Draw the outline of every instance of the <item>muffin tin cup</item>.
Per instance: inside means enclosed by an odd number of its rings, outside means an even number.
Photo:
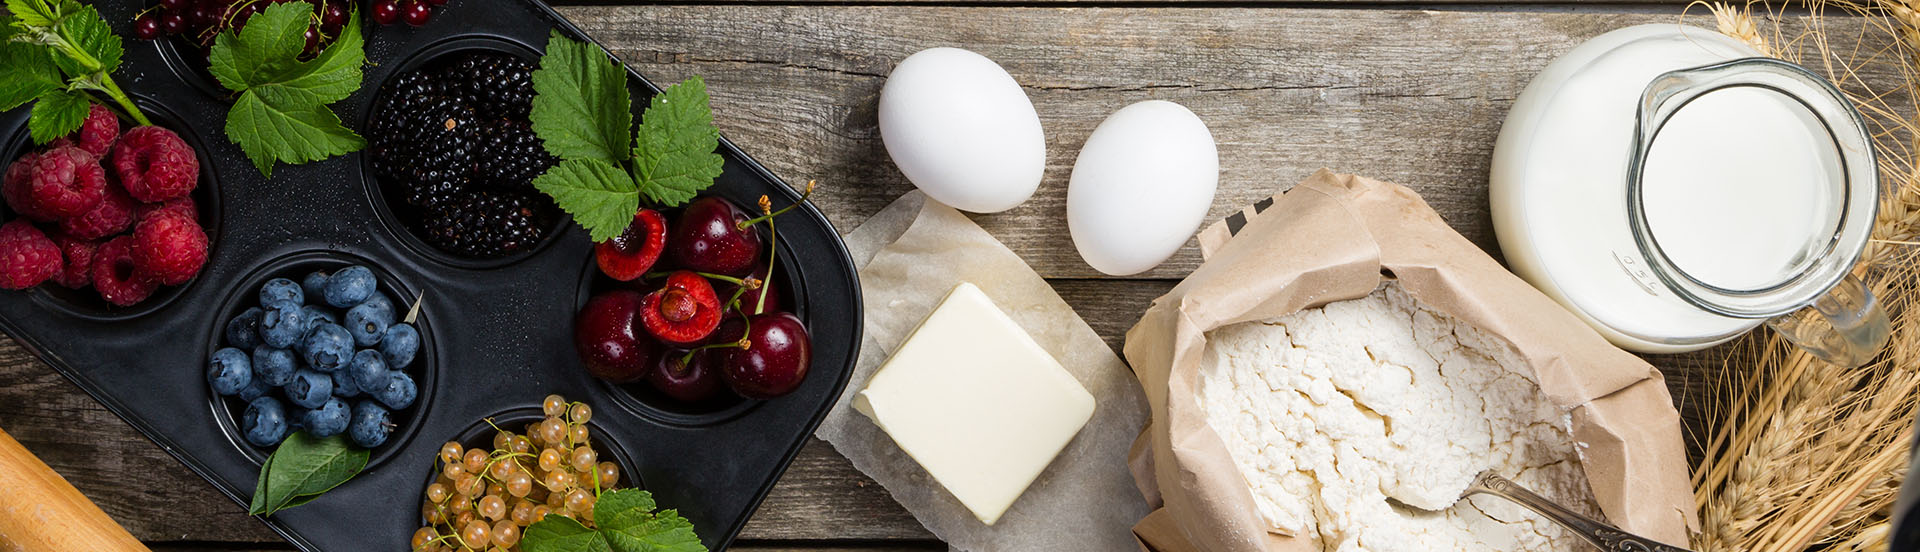
[[[439,443],[456,442],[468,450],[478,447],[492,450],[491,438],[497,433],[496,427],[524,436],[524,426],[541,420],[546,417],[538,405],[505,410],[478,421],[446,441],[436,441],[436,452]],[[646,489],[645,482],[637,478],[639,471],[619,443],[604,436],[602,427],[590,419],[586,424],[591,432],[590,439],[592,447],[600,461],[613,461],[620,469],[619,480],[615,486],[620,489]],[[424,500],[424,488],[438,480],[441,465],[436,454],[426,462],[425,476],[415,493],[416,500]],[[426,525],[426,519],[416,511],[417,522],[422,526]]]
[[[806,204],[779,218],[779,286],[810,331],[814,350],[809,377],[797,391],[779,399],[690,408],[671,404],[643,387],[606,385],[585,372],[573,350],[573,324],[579,307],[594,290],[592,244],[585,231],[564,219],[545,242],[519,256],[475,262],[450,258],[418,240],[392,216],[362,152],[303,165],[277,165],[268,180],[223,133],[229,98],[194,83],[180,64],[198,61],[169,44],[130,39],[117,80],[159,122],[176,130],[199,151],[204,176],[196,197],[214,247],[199,277],[133,309],[96,311],[47,289],[0,293],[0,328],[235,502],[248,505],[264,454],[238,437],[235,406],[212,392],[205,376],[208,355],[222,345],[225,323],[256,296],[259,283],[272,276],[301,276],[315,263],[362,264],[374,269],[395,304],[421,299],[422,357],[409,369],[421,391],[415,404],[395,414],[400,427],[373,455],[368,469],[315,501],[261,520],[301,550],[402,550],[420,523],[421,474],[446,436],[456,436],[552,393],[593,406],[596,442],[613,448],[628,481],[642,481],[663,507],[680,511],[711,550],[726,548],[844,390],[861,340],[859,283],[836,231],[818,211]],[[368,61],[362,89],[332,107],[349,126],[364,126],[381,87],[401,71],[455,49],[488,48],[530,55],[544,47],[551,31],[586,41],[585,35],[541,4],[526,0],[459,0],[424,27],[366,25]],[[776,209],[798,202],[799,194],[723,138],[718,151],[726,160],[723,173],[705,194],[750,207],[766,194]],[[0,135],[9,154],[18,155],[28,110],[0,112]],[[143,3],[106,0],[95,5],[124,37]],[[636,112],[658,88],[629,70]]]
[[[396,323],[403,321],[410,307],[420,291],[373,262],[346,253],[317,250],[296,253],[271,261],[241,281],[221,307],[208,333],[209,339],[202,358],[211,358],[213,352],[227,346],[225,332],[227,322],[250,307],[258,306],[258,289],[272,278],[287,278],[299,283],[301,277],[316,270],[329,272],[355,265],[367,266],[376,276],[379,291],[394,302]],[[433,393],[437,388],[438,366],[432,324],[427,316],[420,316],[412,323],[420,333],[421,346],[412,363],[403,370],[413,378],[419,391],[413,403],[406,408],[390,412],[390,419],[396,426],[384,444],[371,450],[367,468],[372,469],[392,458],[421,427],[431,406]],[[263,464],[272,450],[249,443],[239,422],[247,404],[238,398],[217,395],[209,382],[205,387],[209,406],[229,441],[238,451],[256,464]],[[347,401],[369,400],[365,394]]]

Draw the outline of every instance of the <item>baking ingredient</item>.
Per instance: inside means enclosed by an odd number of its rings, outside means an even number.
[[[1132,104],[1112,114],[1092,131],[1075,162],[1068,187],[1067,210],[1068,226],[1075,245],[1082,258],[1094,268],[1109,275],[1131,275],[1151,269],[1175,253],[1194,234],[1211,205],[1220,172],[1214,139],[1205,124],[1187,108],[1171,102],[1152,100]]]
[[[695,200],[684,208],[674,223],[667,247],[671,257],[682,266],[695,271],[732,276],[746,276],[753,268],[764,247],[761,236],[753,226],[753,219],[743,210],[724,199],[716,197],[706,197]]]
[[[1029,98],[1014,79],[991,59],[967,50],[943,47],[920,51],[902,60],[888,75],[879,99],[878,120],[884,145],[895,164],[915,186],[937,201],[965,211],[988,213],[1008,210],[1028,199],[1036,191],[1045,170],[1046,143],[1041,123]]]
[[[641,294],[630,290],[616,290],[593,296],[577,315],[575,330],[575,344],[577,353],[588,372],[597,378],[615,383],[633,383],[645,377],[647,367],[660,353],[660,345],[639,332],[638,312],[641,307]]]
[[[653,209],[640,209],[635,215],[632,221],[619,235],[595,245],[596,262],[602,273],[611,278],[621,281],[631,281],[640,277],[653,267],[665,249],[667,228],[665,217]]]
[[[186,197],[197,187],[199,175],[198,159],[191,147],[173,131],[158,126],[141,126],[129,130],[112,143],[112,167],[120,183],[131,198],[144,203],[158,203]]]
[[[133,255],[134,239],[132,235],[122,235],[104,242],[96,251],[91,272],[92,283],[103,299],[110,304],[122,307],[132,306],[145,300],[155,292],[159,285],[157,281],[137,271]]]
[[[194,219],[173,213],[164,216],[149,217],[135,226],[131,236],[133,241],[130,250],[135,270],[145,277],[163,285],[183,285],[198,274],[208,258],[209,241],[204,231]]]
[[[311,60],[300,60],[314,9],[308,2],[273,3],[251,17],[243,29],[221,31],[209,52],[209,71],[221,85],[237,94],[228,113],[225,131],[230,141],[237,144],[262,174],[269,177],[276,162],[299,164],[321,160],[359,150],[366,144],[361,137],[341,124],[339,117],[327,106],[346,98],[360,88],[365,54],[357,12],[352,13],[336,39]]]
[[[152,124],[117,84],[111,74],[118,70],[124,50],[120,40],[94,7],[71,0],[12,0],[7,3],[8,13],[0,16],[0,111],[11,110],[33,101],[26,127],[35,144],[48,144],[81,128],[92,112],[94,93],[104,95],[140,125]]]
[[[104,197],[107,184],[105,173],[94,156],[76,147],[64,146],[51,149],[37,155],[30,167],[25,197],[31,205],[30,211],[52,220],[80,215],[88,211]]]
[[[736,393],[749,399],[772,399],[791,393],[803,383],[810,370],[811,350],[810,336],[799,318],[789,313],[781,312],[749,316],[744,323],[744,333],[737,329],[722,335],[741,335],[740,346],[715,350],[721,373],[728,385]]]
[[[703,277],[693,272],[682,270],[669,274],[660,288],[642,297],[639,304],[638,317],[641,324],[654,338],[665,344],[678,347],[690,347],[699,344],[713,334],[720,322],[721,306],[710,283]]]
[[[222,32],[242,29],[270,3],[277,3],[270,0],[166,0],[138,13],[133,22],[134,36],[142,40],[156,40],[166,37],[175,37],[193,46],[204,57]],[[308,24],[302,33],[298,60],[309,60],[318,55],[323,47],[331,45],[344,29],[351,11],[351,0],[327,0],[308,2],[312,6]]]
[[[650,385],[664,394],[684,404],[697,404],[717,396],[724,385],[715,357],[716,353],[709,351],[694,351],[668,350],[654,355],[644,377]]]
[[[293,434],[263,462],[248,514],[267,517],[278,511],[298,506],[311,501],[355,476],[364,468],[370,458],[367,449],[350,446],[342,436],[319,438],[300,432]],[[256,401],[273,401],[269,396]]]
[[[54,277],[62,269],[60,248],[41,231],[25,220],[14,220],[0,226],[0,260],[0,287],[17,290],[29,288]]]
[[[534,131],[544,140],[548,151],[563,161],[534,180],[534,187],[551,197],[599,242],[614,238],[628,226],[639,209],[642,196],[659,207],[682,205],[712,184],[722,171],[724,159],[715,152],[719,143],[704,82],[698,75],[652,96],[637,127],[633,126],[625,72],[598,46],[566,38],[554,30],[531,82],[535,90],[530,117]]]
[[[853,401],[853,406],[886,432],[898,445],[983,522],[992,525],[1039,476],[1090,419],[1096,402],[1080,383],[973,284],[964,282],[956,286],[880,367]]]
[[[1498,499],[1476,498],[1454,504],[1477,473],[1490,468],[1575,511],[1597,517],[1571,431],[1571,415],[1541,392],[1524,359],[1498,338],[1425,307],[1393,282],[1372,294],[1276,318],[1228,326],[1210,332],[1200,375],[1201,401],[1209,424],[1221,438],[1272,532],[1297,536],[1324,550],[1578,550],[1580,540],[1549,521]]]

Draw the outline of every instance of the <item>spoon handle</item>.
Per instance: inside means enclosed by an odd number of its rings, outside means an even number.
[[[1501,497],[1527,508],[1572,531],[1599,549],[1611,552],[1690,552],[1685,549],[1666,545],[1622,531],[1610,525],[1591,519],[1544,498],[1507,479],[1490,471],[1481,473],[1463,495],[1486,494]]]

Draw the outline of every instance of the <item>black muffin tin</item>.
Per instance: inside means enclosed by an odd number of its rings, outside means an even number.
[[[586,374],[571,345],[574,314],[604,282],[598,278],[586,232],[567,220],[531,251],[498,260],[464,260],[431,248],[400,225],[360,152],[306,165],[278,165],[270,180],[259,173],[222,131],[230,100],[202,69],[198,52],[175,40],[141,41],[130,38],[131,20],[146,3],[124,1],[95,4],[124,39],[126,54],[116,80],[157,123],[178,132],[201,156],[202,179],[195,195],[211,244],[210,260],[187,285],[163,288],[147,301],[128,309],[110,308],[90,290],[70,291],[51,283],[23,292],[0,292],[0,328],[239,504],[248,504],[264,453],[240,438],[231,401],[214,396],[204,376],[226,320],[249,305],[263,280],[356,263],[371,266],[400,309],[421,295],[422,353],[408,370],[421,388],[416,404],[394,415],[398,427],[360,475],[316,501],[262,520],[301,550],[401,551],[421,523],[420,502],[440,445],[450,440],[486,442],[483,419],[499,415],[515,431],[535,417],[542,397],[553,392],[593,406],[595,439],[603,454],[622,464],[623,485],[639,484],[689,519],[710,549],[726,548],[846,386],[861,337],[861,296],[851,260],[830,223],[809,204],[779,217],[777,282],[813,337],[812,372],[800,390],[776,400],[727,402],[695,408],[673,405],[639,387],[607,385]],[[476,48],[536,57],[552,30],[581,41],[590,39],[546,6],[530,0],[452,0],[425,27],[363,23],[368,59],[362,89],[332,107],[351,128],[362,131],[384,83],[436,56]],[[799,199],[794,190],[723,139],[724,173],[707,192],[748,207],[767,194],[777,209]],[[0,114],[0,160],[9,163],[32,146],[25,130],[25,107]],[[659,88],[629,70],[635,107]]]

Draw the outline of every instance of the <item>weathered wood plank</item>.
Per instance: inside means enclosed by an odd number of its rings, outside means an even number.
[[[933,46],[963,45],[997,60],[1025,87],[1043,122],[1049,143],[1047,176],[1035,198],[1008,212],[975,218],[1048,277],[1102,277],[1078,258],[1064,225],[1065,184],[1080,143],[1105,115],[1133,101],[1162,98],[1185,104],[1208,123],[1220,149],[1222,173],[1210,220],[1290,185],[1323,166],[1411,185],[1470,240],[1498,256],[1484,192],[1494,138],[1513,98],[1545,63],[1586,38],[1630,24],[1679,21],[1679,6],[1648,14],[1286,9],[841,7],[730,7],[724,15],[693,7],[563,7],[562,12],[644,74],[666,83],[698,74],[706,78],[723,132],[776,172],[794,183],[818,178],[826,187],[818,202],[838,227],[849,228],[911,188],[885,154],[877,132],[876,97],[892,64],[914,51]],[[1190,246],[1146,277],[1178,278],[1198,263]],[[1871,82],[1894,83],[1892,75],[1866,75]]]

